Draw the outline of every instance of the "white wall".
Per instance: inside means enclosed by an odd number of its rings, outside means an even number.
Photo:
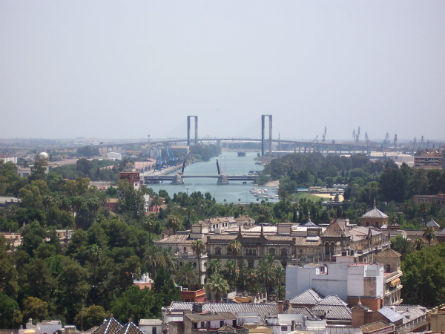
[[[290,299],[302,293],[308,289],[313,289],[322,295],[326,296],[331,295],[336,295],[345,301],[348,296],[365,296],[364,283],[364,277],[376,277],[376,293],[375,297],[383,297],[384,293],[384,285],[383,266],[379,265],[358,265],[346,263],[331,263],[326,265],[328,271],[324,274],[320,272],[320,266],[317,267],[313,265],[304,267],[290,266],[286,267],[286,299]]]

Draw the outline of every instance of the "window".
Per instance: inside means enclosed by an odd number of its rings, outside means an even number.
[[[196,264],[197,266],[196,262],[193,262],[193,267],[196,268]]]
[[[224,325],[224,321],[220,321],[220,327],[223,327]]]
[[[193,324],[193,328],[196,329],[198,328],[197,325],[198,324],[194,322]]]
[[[215,255],[221,255],[221,248],[220,247],[216,247],[215,250]]]
[[[246,251],[246,255],[249,256],[249,255],[251,256],[255,256],[257,255],[257,251],[256,248],[247,248]]]
[[[252,269],[253,267],[254,269],[254,260],[248,260],[248,267]]]
[[[283,248],[281,250],[281,256],[284,256],[282,257],[287,256],[287,249]]]
[[[157,328],[156,327],[152,327],[152,334],[157,334]]]
[[[281,331],[287,331],[288,326],[281,326]]]
[[[188,252],[187,251],[186,247],[183,248],[184,253]]]
[[[269,249],[269,255],[275,255],[275,250],[276,249],[273,248]]]
[[[205,328],[205,322],[201,322],[201,324],[200,328]]]

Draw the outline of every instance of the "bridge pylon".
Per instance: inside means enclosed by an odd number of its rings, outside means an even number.
[[[192,115],[187,115],[187,145],[190,146],[191,142],[190,130],[191,128],[191,120],[193,117],[194,121],[194,133],[195,131],[194,138],[194,144],[196,145],[198,141],[198,116]]]
[[[262,114],[261,117],[261,155],[264,156],[265,152],[265,128],[266,118],[268,119],[269,133],[268,140],[267,138],[268,144],[268,148],[270,155],[272,152],[272,115]]]

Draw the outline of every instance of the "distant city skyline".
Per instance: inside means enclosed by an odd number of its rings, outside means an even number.
[[[391,142],[397,132],[399,141],[416,139],[444,140],[445,108],[445,1],[366,1],[340,0],[302,1],[284,0],[279,2],[258,0],[209,2],[204,0],[176,1],[138,1],[127,2],[94,0],[83,3],[71,0],[60,2],[2,0],[0,7],[0,138],[148,138],[186,138],[186,115],[199,115],[199,137],[261,137],[261,114],[273,114],[273,138],[321,139],[327,125],[326,140],[352,140],[352,131],[360,126],[362,141],[366,132],[371,140],[383,140],[387,131]]]

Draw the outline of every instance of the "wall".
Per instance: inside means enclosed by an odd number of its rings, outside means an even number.
[[[323,273],[320,271],[320,267],[306,267],[288,266],[286,269],[286,299],[290,299],[311,288],[323,295],[336,295],[342,299],[346,300],[347,296],[347,282],[348,264],[327,264],[327,273]]]
[[[383,267],[378,265],[358,265],[347,263],[330,263],[323,267],[322,265],[316,266],[312,265],[303,267],[293,266],[286,267],[286,299],[290,299],[298,295],[311,288],[323,295],[336,295],[345,301],[348,296],[366,296],[383,298],[384,292],[384,286]]]

